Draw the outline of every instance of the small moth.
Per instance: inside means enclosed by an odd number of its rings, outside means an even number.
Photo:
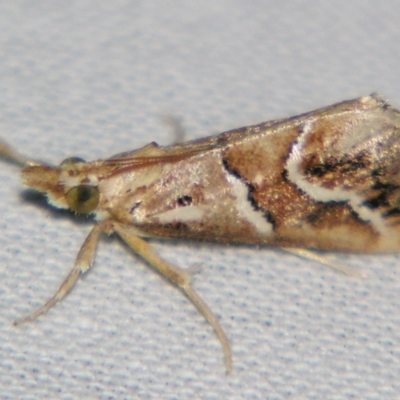
[[[82,245],[72,269],[54,296],[40,308],[27,317],[17,320],[16,324],[33,320],[47,311],[70,291],[80,276],[92,266],[99,235],[116,233],[141,257],[183,291],[214,329],[222,345],[227,372],[231,370],[232,362],[229,342],[217,319],[191,285],[191,269],[185,270],[164,261],[142,237],[180,238],[227,243],[240,243],[275,246],[326,263],[324,259],[305,249],[316,249],[361,252],[395,252],[400,248],[400,113],[377,95],[346,101],[289,119],[276,120],[237,129],[203,139],[162,147],[153,142],[140,149],[116,155],[108,159],[88,162],[76,157],[66,159],[55,167],[22,157],[4,143],[0,143],[0,155],[20,165],[23,184],[46,195],[50,204],[56,207],[94,215],[96,223]],[[332,265],[345,273],[356,274],[346,267]]]

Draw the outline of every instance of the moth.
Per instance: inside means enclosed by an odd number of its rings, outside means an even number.
[[[82,245],[72,269],[53,297],[39,309],[16,323],[31,321],[47,311],[70,291],[80,276],[91,268],[100,233],[119,235],[132,250],[183,291],[214,329],[222,345],[226,370],[231,371],[232,357],[228,339],[217,319],[191,285],[191,269],[182,269],[162,259],[143,238],[180,238],[213,242],[276,246],[324,262],[323,258],[306,249],[315,249],[360,252],[396,252],[400,246],[400,113],[377,95],[346,101],[287,119],[275,120],[233,130],[203,139],[162,147],[153,142],[140,149],[119,154],[107,159],[88,162],[76,157],[68,158],[56,167],[22,157],[3,142],[0,146],[0,155],[22,166],[21,178],[24,185],[46,195],[50,205],[84,214],[93,214],[96,223]],[[343,271],[352,274],[346,267],[333,265]]]

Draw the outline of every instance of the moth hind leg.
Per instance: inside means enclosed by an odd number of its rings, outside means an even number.
[[[318,254],[310,250],[302,248],[291,248],[283,247],[282,250],[296,255],[297,256],[314,261],[343,273],[349,276],[357,278],[365,278],[365,274],[362,273],[354,269],[342,264],[333,262]]]
[[[175,116],[169,115],[165,115],[161,118],[163,122],[168,125],[171,130],[173,137],[172,144],[177,144],[182,143],[185,139],[187,135],[187,133],[182,123],[181,119]]]

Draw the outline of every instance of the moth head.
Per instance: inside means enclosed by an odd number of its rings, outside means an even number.
[[[86,175],[85,170],[87,165],[83,159],[76,157],[70,157],[61,162],[59,166],[50,166],[43,164],[36,164],[27,166],[21,170],[22,182],[28,187],[45,194],[48,199],[49,203],[58,208],[69,209],[78,213],[90,213],[94,211],[98,205],[100,197],[97,186],[92,185],[84,179]],[[68,187],[65,183],[68,182]]]
[[[99,193],[98,188],[93,186],[87,185],[79,185],[70,189],[65,195],[66,200],[69,207],[72,210],[79,213],[89,213],[95,210],[99,202]]]

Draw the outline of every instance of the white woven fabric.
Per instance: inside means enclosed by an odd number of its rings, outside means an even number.
[[[203,264],[193,284],[219,318],[232,343],[234,367],[232,375],[225,376],[220,346],[212,330],[183,295],[148,268],[115,239],[104,239],[100,244],[95,267],[63,302],[37,321],[15,329],[11,322],[38,307],[52,295],[70,268],[91,224],[45,207],[40,200],[22,195],[16,167],[0,164],[0,278],[0,399],[391,399],[400,398],[400,260],[398,256],[326,255],[368,274],[365,280],[349,278],[312,262],[269,249],[176,242],[154,242],[154,247],[167,259],[183,267]],[[172,136],[159,117],[168,113],[184,118],[189,139],[275,118],[288,116],[379,90],[400,108],[400,3],[357,0],[328,2],[294,1],[127,1],[31,2],[19,0],[0,4],[0,136],[25,154],[54,163],[74,154],[92,160],[139,147],[153,140],[167,145]]]

